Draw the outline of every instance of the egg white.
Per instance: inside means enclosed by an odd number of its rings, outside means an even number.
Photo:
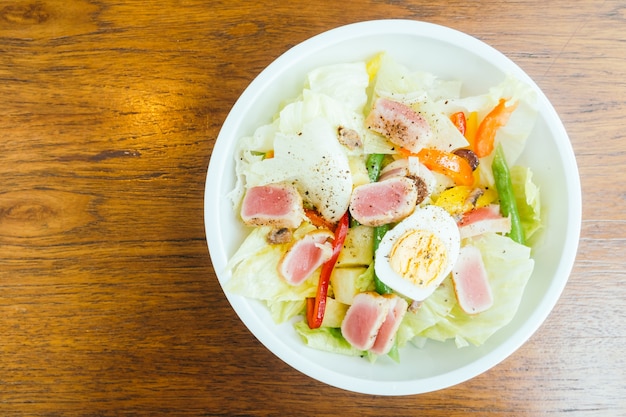
[[[437,206],[430,205],[422,207],[418,207],[411,215],[400,222],[394,228],[387,232],[381,241],[375,255],[375,272],[380,280],[395,291],[413,300],[422,301],[432,294],[451,271],[458,258],[460,250],[460,236],[458,227],[455,221],[448,212]],[[422,230],[436,235],[442,242],[446,252],[446,259],[437,276],[424,286],[417,286],[394,271],[390,264],[390,254],[394,245],[404,233],[413,230]]]

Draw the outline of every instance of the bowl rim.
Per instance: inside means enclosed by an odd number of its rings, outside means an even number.
[[[496,366],[520,348],[540,327],[553,309],[562,293],[571,273],[577,253],[582,217],[582,203],[579,173],[570,140],[555,143],[561,153],[568,174],[567,191],[569,208],[566,244],[555,275],[563,278],[553,280],[540,305],[515,333],[514,337],[499,345],[488,354],[452,371],[435,376],[411,381],[374,381],[346,375],[327,369],[316,368],[309,360],[303,361],[301,356],[284,345],[275,343],[272,336],[257,329],[258,319],[248,307],[242,306],[240,297],[223,291],[232,307],[251,333],[271,352],[293,368],[306,375],[326,384],[349,391],[375,395],[414,395],[443,389],[459,384],[477,376]],[[219,209],[214,197],[223,176],[220,168],[229,145],[225,138],[231,129],[235,130],[241,118],[237,111],[255,98],[266,85],[270,84],[284,66],[331,46],[367,35],[380,34],[408,35],[434,39],[448,43],[461,42],[494,65],[512,70],[515,75],[533,87],[544,101],[550,122],[549,127],[558,136],[569,138],[562,123],[553,106],[539,87],[519,66],[503,54],[486,43],[468,34],[446,26],[417,20],[403,19],[378,19],[351,23],[322,32],[303,41],[287,50],[262,70],[245,89],[230,110],[216,139],[207,171],[204,200],[205,233],[213,268],[221,286],[223,282],[222,269],[225,265],[226,253],[224,248],[212,243],[211,236],[221,236],[223,226],[216,220]]]

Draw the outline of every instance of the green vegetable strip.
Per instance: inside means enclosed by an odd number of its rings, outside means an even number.
[[[370,154],[367,159],[366,164],[367,169],[370,182],[376,182],[379,178],[382,167],[382,162],[384,158],[384,154]]]
[[[390,227],[387,223],[386,225],[378,226],[374,228],[374,254],[379,247],[380,242]],[[375,289],[377,293],[382,294],[389,294],[393,292],[393,290],[379,279],[376,273],[374,271],[374,279]]]
[[[379,178],[382,167],[382,163],[384,158],[384,154],[370,154],[367,159],[366,165],[370,182],[376,182]],[[384,225],[380,226],[374,227],[374,253],[377,249],[383,237],[389,229],[389,225]],[[390,294],[393,290],[380,280],[374,272],[374,283],[376,292],[380,294]]]
[[[354,228],[360,225],[360,223],[355,219],[351,216],[350,215],[350,219],[349,228]]]
[[[510,216],[511,222],[511,230],[508,236],[518,243],[525,244],[525,238],[524,231],[522,226],[513,188],[509,170],[501,145],[498,145],[495,151],[495,155],[492,164],[492,169],[495,181],[496,188],[500,199],[500,209],[503,216]]]

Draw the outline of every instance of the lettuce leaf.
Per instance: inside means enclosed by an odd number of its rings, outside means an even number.
[[[374,279],[375,274],[374,263],[372,262],[368,267],[364,273],[360,275],[356,283],[356,288],[358,288],[360,292],[373,291],[375,290],[375,286]]]
[[[442,283],[433,294],[426,299],[420,306],[418,311],[414,313],[409,310],[405,316],[397,334],[399,346],[404,346],[408,341],[412,341],[422,336],[427,330],[432,328],[440,322],[448,317],[456,302],[456,298],[451,280],[448,276]]]
[[[399,342],[404,343],[415,338],[425,338],[441,341],[453,339],[459,348],[471,344],[478,346],[483,344],[489,337],[512,320],[518,309],[525,287],[534,267],[534,262],[530,257],[530,248],[519,244],[507,237],[496,234],[486,234],[472,240],[472,244],[481,250],[493,293],[494,303],[490,309],[480,314],[470,315],[461,310],[457,303],[451,279],[448,277],[432,296],[425,300],[417,312],[408,312],[402,322]]]
[[[459,111],[463,111],[467,113],[477,112],[479,123],[496,106],[500,99],[505,99],[513,103],[517,103],[517,107],[511,115],[506,125],[498,129],[495,139],[496,145],[501,143],[506,158],[507,164],[513,167],[526,146],[527,139],[534,127],[537,116],[536,94],[530,86],[508,73],[503,80],[484,94],[445,101],[444,106],[449,114]],[[491,168],[493,157],[493,153],[481,159],[478,169],[481,185],[490,186],[494,184],[493,174]]]
[[[513,103],[517,103],[517,107],[510,117],[506,125],[500,128],[496,135],[496,143],[501,143],[509,166],[514,165],[525,146],[527,138],[533,129],[536,120],[537,110],[537,99],[535,91],[528,85],[511,74],[507,74],[503,80],[483,94],[455,99],[453,98],[445,100],[442,104],[448,114],[458,111],[463,111],[467,113],[477,112],[479,122],[497,105],[500,99],[505,99]]]
[[[245,177],[251,165],[263,160],[263,154],[268,151],[272,150],[274,145],[274,139],[279,127],[278,121],[274,121],[273,123],[261,126],[257,128],[252,136],[242,137],[237,143],[234,151],[236,183],[233,189],[228,193],[227,197],[231,200],[234,209],[237,209],[245,193],[246,183]]]
[[[239,206],[247,187],[286,179],[284,178],[263,178],[263,172],[255,176],[250,173],[264,160],[261,154],[276,148],[276,137],[297,136],[302,132],[306,124],[316,119],[324,119],[336,130],[339,126],[357,131],[366,142],[374,142],[373,146],[364,146],[368,152],[385,149],[385,143],[376,137],[364,127],[363,107],[367,100],[366,90],[370,79],[363,62],[358,63],[330,65],[318,68],[309,73],[302,92],[298,97],[285,103],[272,122],[258,127],[252,135],[241,138],[238,142],[234,153],[236,176],[236,183],[234,189],[228,195],[235,209]],[[358,149],[351,152],[345,147],[340,147],[344,152],[361,155],[364,149]]]
[[[311,71],[307,76],[307,87],[312,91],[325,95],[334,99],[343,104],[348,109],[355,112],[362,113],[363,108],[367,101],[367,96],[366,92],[369,82],[369,76],[364,62],[356,62],[352,63],[338,64],[320,67]]]
[[[541,215],[540,192],[539,188],[532,180],[532,172],[529,168],[516,165],[510,169],[510,173],[519,213],[523,229],[525,233],[526,239],[530,239],[536,232],[542,228]]]
[[[425,146],[447,151],[467,146],[468,142],[449,119],[443,104],[447,100],[460,97],[461,82],[456,80],[444,80],[430,73],[419,71],[412,71],[399,63],[387,54],[382,54],[380,58],[380,66],[374,80],[374,85],[370,100],[370,105],[379,97],[383,97],[409,105],[426,119],[434,134],[431,142]]]
[[[295,330],[301,337],[305,345],[315,349],[352,356],[363,356],[364,352],[353,347],[342,335],[339,328],[321,327],[317,329],[310,329],[306,321],[299,321],[294,324]]]
[[[327,121],[335,130],[342,127],[355,130],[362,138],[365,134],[364,117],[362,112],[356,112],[350,108],[348,104],[341,102],[330,96],[311,90],[304,89],[300,100],[291,103],[284,107],[280,113],[278,120],[278,132],[287,135],[297,135],[301,133],[307,123],[317,118],[321,118]],[[361,149],[358,154],[362,153]],[[344,151],[348,151],[347,147]]]
[[[373,95],[385,95],[392,94],[395,96],[400,96],[404,95],[407,99],[412,96],[419,96],[426,94],[431,100],[435,101],[460,97],[461,87],[461,82],[457,80],[444,80],[431,73],[422,71],[414,71],[396,61],[387,52],[380,55],[380,61],[379,68],[373,83]]]
[[[273,319],[277,323],[281,323],[301,313],[305,306],[306,298],[315,296],[319,274],[319,270],[310,277],[303,283],[297,286],[292,286],[280,277],[277,272],[279,262],[289,245],[283,244],[269,245],[266,240],[267,233],[271,230],[268,226],[253,229],[226,266],[231,272],[231,277],[225,284],[225,290],[246,297],[263,301],[267,304]],[[294,233],[295,239],[316,228],[310,224],[305,222]]]

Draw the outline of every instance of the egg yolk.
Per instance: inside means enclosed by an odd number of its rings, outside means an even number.
[[[399,237],[392,247],[389,256],[389,264],[394,271],[406,280],[419,287],[428,287],[430,283],[437,279],[440,273],[445,267],[447,260],[447,253],[445,245],[439,237],[430,231],[422,230],[409,230]]]

